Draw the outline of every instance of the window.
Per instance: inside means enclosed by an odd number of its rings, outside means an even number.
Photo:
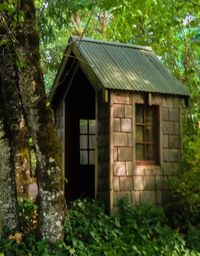
[[[136,104],[136,162],[138,165],[147,164],[157,164],[158,162],[158,111],[158,107],[156,106],[151,106],[139,104]]]
[[[79,124],[80,126],[80,164],[83,165],[94,165],[95,163],[95,128],[96,130],[95,120],[81,119]]]

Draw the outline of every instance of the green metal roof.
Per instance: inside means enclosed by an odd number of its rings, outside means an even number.
[[[124,90],[142,92],[158,93],[184,96],[190,96],[181,83],[165,68],[163,64],[155,54],[150,47],[135,46],[128,44],[115,43],[95,40],[91,39],[75,37],[71,37],[69,46],[79,61],[87,76],[93,78],[92,84],[96,83],[106,89],[120,90]],[[66,63],[68,57],[66,56],[64,59]]]

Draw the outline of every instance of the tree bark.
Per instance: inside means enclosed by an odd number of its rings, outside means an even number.
[[[13,231],[17,229],[18,227],[18,213],[15,182],[14,165],[12,153],[12,150],[10,146],[10,142],[8,138],[9,137],[5,128],[5,123],[2,114],[2,110],[0,105],[0,192],[1,190],[0,197],[0,234],[4,225],[8,226],[9,229]]]
[[[17,197],[15,179],[15,170],[14,159],[17,152],[17,145],[16,140],[20,127],[19,121],[21,107],[20,102],[18,91],[16,86],[17,84],[17,76],[15,62],[15,56],[11,42],[11,41],[8,35],[8,23],[7,16],[1,13],[0,14],[0,40],[4,39],[8,42],[4,45],[0,46],[0,116],[0,223],[1,227],[4,225],[8,226],[11,230],[16,230],[18,226],[18,216]]]
[[[52,113],[49,106],[45,92],[43,76],[40,65],[39,43],[39,39],[35,24],[36,20],[34,3],[30,0],[21,0],[19,8],[24,12],[25,20],[22,25],[18,27],[17,38],[18,45],[17,52],[22,66],[19,70],[19,84],[24,112],[25,116],[34,145],[37,161],[36,175],[38,187],[39,205],[39,213],[38,226],[39,232],[43,239],[47,239],[52,242],[63,239],[64,204],[63,185],[63,180],[61,150],[60,145],[53,122]]]

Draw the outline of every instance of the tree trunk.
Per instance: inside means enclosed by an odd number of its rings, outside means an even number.
[[[0,99],[1,104],[0,105],[0,192],[0,226],[6,225],[11,230],[16,230],[18,227],[18,216],[17,197],[15,180],[14,163],[14,153],[11,141],[10,140],[10,132],[5,121],[4,115],[6,112],[2,103],[2,96]],[[2,88],[2,82],[1,84],[1,90]]]
[[[0,46],[0,116],[0,223],[1,227],[6,224],[11,230],[17,229],[18,225],[17,197],[15,179],[15,175],[14,158],[17,153],[17,145],[16,140],[18,133],[20,129],[19,120],[21,113],[21,108],[19,96],[17,88],[17,76],[15,62],[15,56],[11,42],[11,41],[8,35],[8,23],[7,16],[0,12],[0,40],[5,40],[8,42],[4,45]]]
[[[18,27],[17,38],[18,45],[17,52],[22,66],[19,71],[19,84],[25,117],[28,125],[35,149],[37,161],[36,176],[38,185],[39,203],[39,215],[38,224],[39,232],[43,238],[54,242],[63,238],[64,205],[63,184],[63,175],[61,165],[62,161],[61,156],[61,149],[53,122],[52,113],[49,106],[45,92],[43,76],[40,65],[39,44],[39,40],[38,33],[35,26],[36,19],[35,14],[35,8],[32,0],[21,0],[19,8],[25,13],[25,20],[23,24]]]
[[[10,142],[8,138],[9,137],[5,128],[5,125],[4,120],[2,116],[2,110],[0,105],[0,192],[1,190],[0,197],[0,234],[2,230],[2,228],[5,224],[11,230],[16,230],[18,227],[18,213],[17,204],[16,191],[15,182],[14,165],[11,147],[10,146]]]

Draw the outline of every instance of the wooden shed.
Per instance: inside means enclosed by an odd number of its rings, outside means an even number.
[[[135,204],[146,202],[156,204],[162,204],[168,189],[169,180],[176,175],[180,168],[181,154],[181,125],[182,109],[188,100],[189,96],[183,86],[176,78],[172,76],[159,59],[153,52],[151,48],[147,47],[101,41],[85,38],[71,37],[67,47],[50,95],[51,104],[54,111],[57,130],[63,146],[63,157],[64,171],[68,182],[65,186],[66,201],[84,197],[96,198],[102,202],[111,210],[115,207],[117,200],[126,196]]]

